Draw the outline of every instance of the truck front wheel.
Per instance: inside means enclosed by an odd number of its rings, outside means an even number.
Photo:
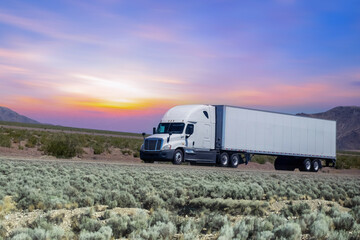
[[[221,167],[225,167],[228,166],[229,159],[229,155],[225,152],[223,152],[220,156],[219,160],[219,164]]]
[[[178,165],[182,163],[183,161],[183,153],[180,149],[176,149],[178,150],[175,150],[173,160],[173,164]]]

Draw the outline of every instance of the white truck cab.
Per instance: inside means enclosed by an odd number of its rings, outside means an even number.
[[[200,157],[204,154],[203,158],[206,159],[210,150],[215,149],[215,107],[210,105],[183,105],[174,107],[167,111],[161,120],[154,134],[145,139],[140,151],[141,157],[145,162],[152,162],[155,160],[163,160],[167,161],[172,160],[174,164],[179,164],[185,160],[184,156],[188,162],[195,156]]]

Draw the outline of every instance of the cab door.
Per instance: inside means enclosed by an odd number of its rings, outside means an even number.
[[[199,122],[198,123],[192,122],[187,125],[185,133],[186,137],[186,146],[189,148],[199,149],[204,150],[208,150],[211,148],[211,144],[210,137],[211,137],[210,132],[210,124]]]

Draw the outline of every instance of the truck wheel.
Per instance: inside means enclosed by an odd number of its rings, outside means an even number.
[[[235,168],[237,168],[239,164],[240,158],[238,154],[232,154],[230,158],[230,167]]]
[[[229,155],[225,152],[224,152],[220,155],[219,162],[220,166],[222,167],[226,167],[228,165],[229,159]]]
[[[310,171],[311,169],[312,163],[311,165],[311,160],[309,158],[305,159],[302,163],[302,165],[300,169],[302,171]]]
[[[312,161],[312,171],[314,172],[318,172],[318,171],[320,168],[320,164],[318,160],[316,159]]]
[[[173,164],[178,165],[182,163],[183,161],[183,153],[180,149],[176,149],[178,150],[175,150],[173,160]]]

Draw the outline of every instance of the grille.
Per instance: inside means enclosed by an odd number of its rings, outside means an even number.
[[[143,149],[153,151],[160,150],[162,146],[162,139],[146,139],[144,144],[145,148]]]

